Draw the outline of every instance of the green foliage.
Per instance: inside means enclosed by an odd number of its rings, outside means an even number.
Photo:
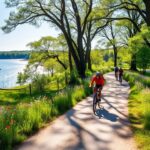
[[[129,110],[129,117],[133,127],[135,136],[137,143],[139,149],[143,150],[147,150],[150,144],[150,141],[146,139],[150,136],[150,88],[149,90],[150,82],[150,78],[139,74],[140,73],[132,72],[127,72],[124,74],[124,78],[130,83],[131,87],[131,91],[129,97],[129,104],[128,102]]]
[[[43,37],[39,40],[34,42],[29,43],[28,46],[33,49],[35,50],[42,51],[40,50],[46,51],[50,49],[51,47],[51,50],[55,50],[53,49],[55,45],[57,39],[51,36],[45,36],[47,37]]]
[[[73,69],[70,74],[70,79],[69,84],[73,85],[76,84],[80,84],[81,79],[80,81],[78,73],[76,69]]]
[[[2,149],[11,149],[11,145],[14,143],[22,141],[26,136],[27,134],[31,133],[40,128],[44,120],[44,122],[47,122],[50,118],[51,117],[50,110],[51,110],[50,103],[45,97],[37,99],[33,102],[28,104],[20,104],[13,108],[14,107],[4,107],[2,110],[0,117],[1,122],[0,125],[1,132],[0,133],[1,141],[0,145]]]
[[[45,89],[45,85],[49,84],[48,83],[48,77],[47,79],[46,75],[40,74],[35,74],[35,75],[32,80],[32,84],[34,85],[35,90],[40,92],[40,93],[44,92]]]
[[[91,56],[92,68],[94,71],[99,71],[107,69],[105,68],[109,69],[113,68],[113,61],[112,56],[113,58],[112,51],[113,50],[94,50],[91,52]],[[107,60],[106,58],[107,56]]]
[[[28,75],[24,73],[20,72],[19,72],[17,76],[17,83],[21,85],[25,83],[26,83],[26,81],[28,77]]]
[[[147,68],[148,70],[148,68],[150,65],[150,48],[146,46],[142,46],[144,47],[140,47],[136,55],[137,61],[137,66],[141,69],[143,69],[143,73]]]
[[[24,103],[17,104],[16,107],[3,107],[0,113],[0,133],[1,141],[0,146],[4,149],[11,149],[13,144],[23,141],[26,137],[26,136],[31,134],[37,130],[41,127],[47,122],[53,119],[59,115],[65,112],[70,108],[73,106],[83,98],[92,93],[91,89],[88,86],[88,79],[87,81],[85,80],[83,85],[79,86],[71,87],[69,87],[58,94],[51,99],[45,96],[44,97],[40,97],[29,103],[26,104]]]

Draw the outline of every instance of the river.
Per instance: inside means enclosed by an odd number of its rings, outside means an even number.
[[[18,72],[22,72],[26,65],[27,65],[28,61],[24,60],[16,59],[0,59],[0,88],[10,88],[18,85],[16,84]]]

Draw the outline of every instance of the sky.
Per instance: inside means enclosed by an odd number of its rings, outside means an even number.
[[[38,40],[42,37],[45,36],[52,36],[57,37],[59,33],[59,32],[54,29],[55,28],[50,27],[47,23],[43,23],[41,27],[38,28],[34,26],[26,24],[24,25],[18,26],[15,30],[10,33],[4,33],[1,29],[2,26],[5,25],[4,19],[5,20],[8,18],[9,14],[12,9],[6,8],[5,7],[4,0],[0,0],[0,51],[4,51],[19,50],[27,50],[30,48],[26,46],[29,43]]]

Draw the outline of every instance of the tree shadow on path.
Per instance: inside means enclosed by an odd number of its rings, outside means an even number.
[[[111,113],[104,108],[100,108],[102,109],[98,109],[96,112],[97,116],[100,118],[104,118],[113,122],[115,122],[120,118],[118,116],[112,113]]]
[[[109,140],[104,140],[100,138],[96,135],[93,133],[89,131],[80,124],[76,121],[78,120],[71,118],[74,116],[76,118],[74,115],[75,115],[76,110],[73,109],[67,113],[66,116],[71,126],[75,128],[77,131],[78,143],[77,143],[74,145],[72,145],[66,148],[63,149],[68,150],[75,150],[79,149],[84,150],[82,149],[87,149],[84,142],[83,135],[82,136],[83,132],[84,132],[89,135],[95,140],[93,141],[98,141],[94,144],[101,142],[101,143],[105,143],[104,145],[110,142]],[[104,149],[103,147],[102,145],[101,150],[110,150],[105,147]],[[97,146],[98,148],[98,145]]]
[[[119,113],[125,117],[128,118],[128,116],[127,115],[123,113],[118,109],[110,103],[107,99],[103,97],[103,99],[108,105],[114,109]]]

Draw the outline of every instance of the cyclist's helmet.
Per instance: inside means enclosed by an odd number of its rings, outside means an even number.
[[[96,72],[96,76],[98,77],[102,74],[100,72]]]

